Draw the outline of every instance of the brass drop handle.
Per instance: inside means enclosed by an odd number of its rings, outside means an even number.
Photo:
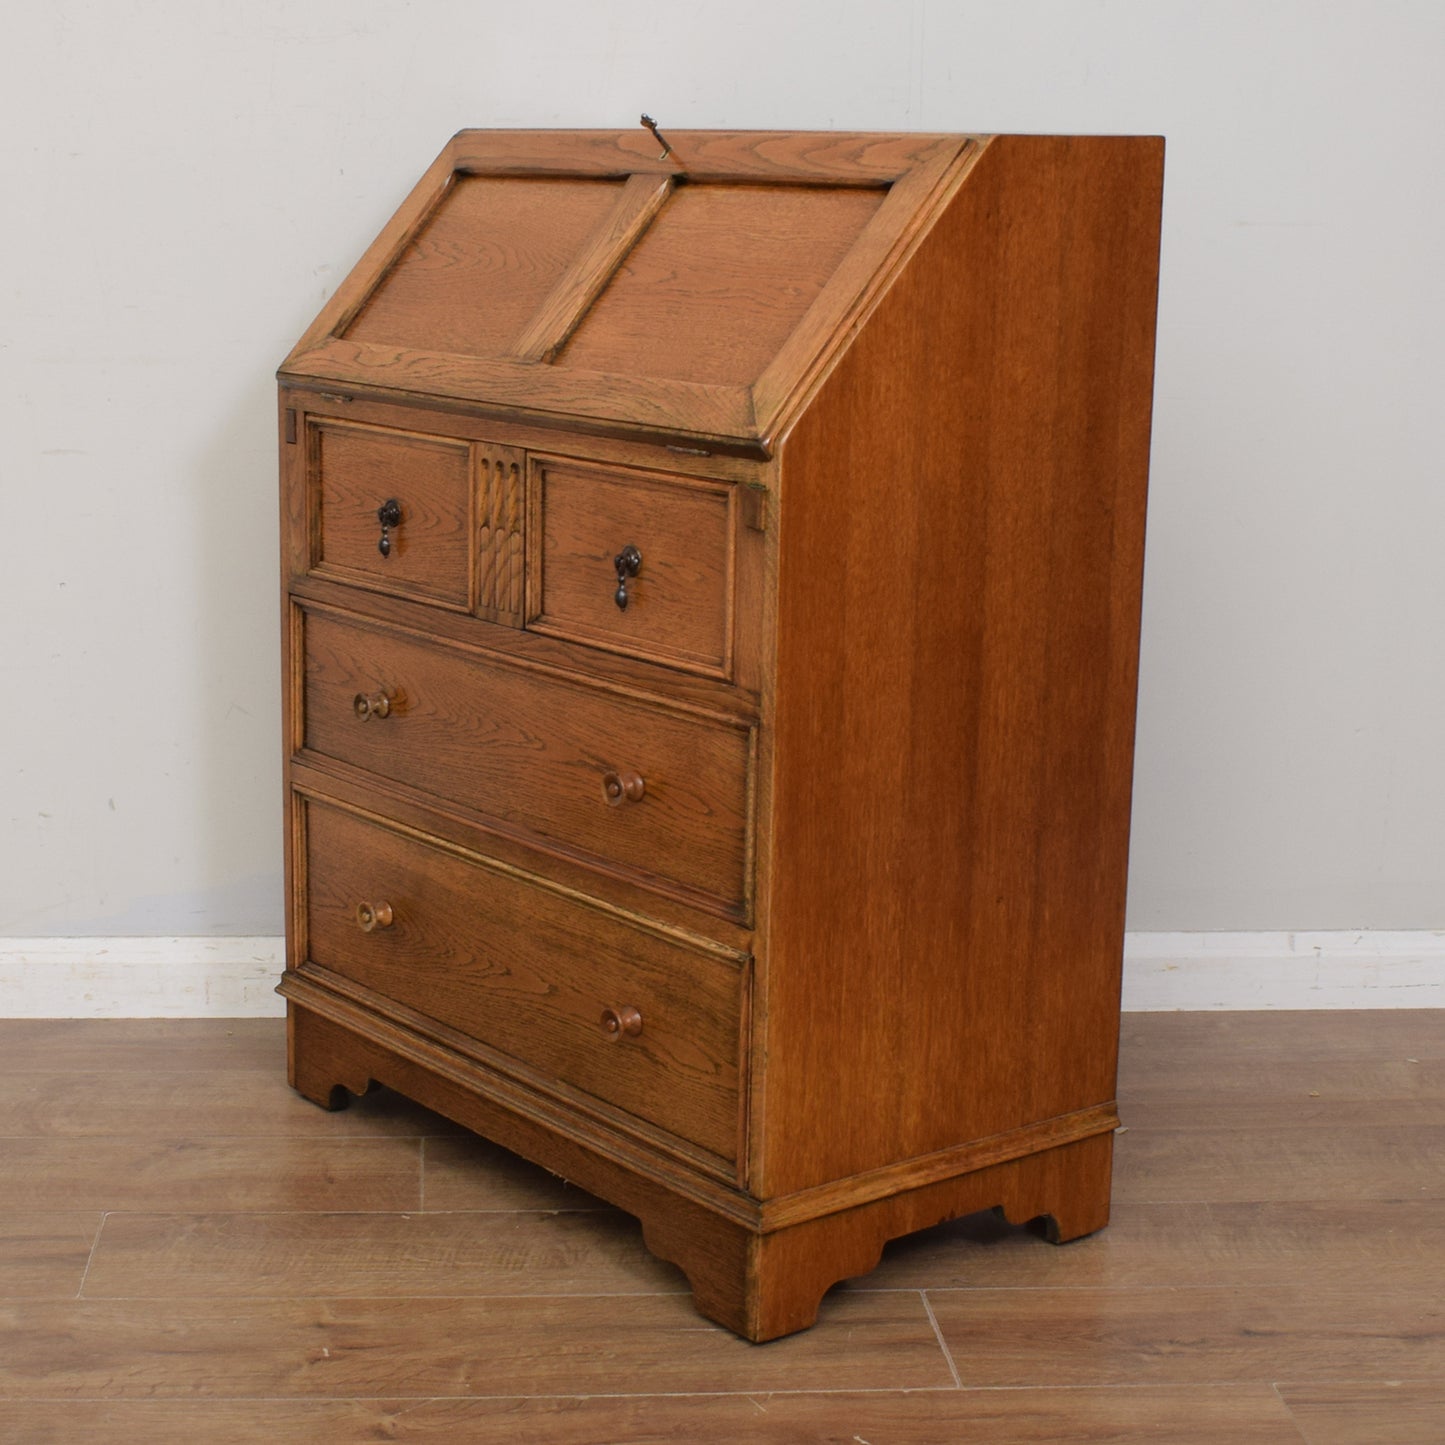
[[[378,551],[383,558],[389,557],[392,547],[391,531],[395,530],[400,525],[402,518],[401,508],[397,500],[390,498],[378,507],[376,515],[381,529],[378,544]]]
[[[600,1022],[603,1032],[610,1041],[617,1041],[624,1037],[638,1037],[643,1031],[643,1019],[639,1009],[630,1005],[625,1005],[618,1009],[607,1008],[603,1011]]]
[[[355,914],[358,925],[362,931],[369,933],[377,930],[391,927],[394,922],[394,912],[389,902],[382,901],[376,903],[362,902],[357,905]]]
[[[626,610],[630,599],[627,589],[627,582],[630,577],[637,577],[642,563],[642,556],[637,546],[629,544],[613,559],[617,577],[617,588],[613,598],[620,610]]]
[[[603,786],[604,798],[609,806],[618,807],[627,802],[636,802],[641,800],[645,793],[645,781],[642,776],[631,772],[607,772],[603,778]]]
[[[366,720],[373,717],[384,718],[390,715],[393,698],[383,690],[371,694],[357,693],[353,700],[353,709],[357,719]]]

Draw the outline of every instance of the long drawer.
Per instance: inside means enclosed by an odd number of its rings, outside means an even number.
[[[632,924],[609,910],[312,800],[305,804],[307,960],[471,1037],[545,1076],[576,1088],[727,1160],[736,1158],[739,1124],[738,1086],[745,971],[743,962]]]
[[[312,612],[305,619],[304,748],[471,809],[518,835],[561,845],[572,853],[613,865],[644,884],[677,888],[740,920],[748,917],[750,728],[662,707],[327,613]]]

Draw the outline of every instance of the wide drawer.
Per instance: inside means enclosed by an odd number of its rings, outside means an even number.
[[[305,614],[304,748],[470,809],[515,835],[542,842],[745,921],[749,912],[751,727],[657,705],[326,612]]]
[[[537,631],[711,676],[732,676],[735,551],[734,486],[728,483],[552,458],[533,458],[529,475],[528,628]]]
[[[465,441],[312,417],[307,427],[307,462],[313,573],[355,585],[465,610],[470,606],[471,504],[471,453]]]
[[[736,1158],[739,1130],[739,1067],[747,965],[635,925],[610,910],[313,800],[304,803],[307,956],[310,962],[462,1033],[522,1064],[531,1083],[553,1079],[601,1100],[725,1159]]]

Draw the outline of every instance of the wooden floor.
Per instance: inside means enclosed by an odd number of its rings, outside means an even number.
[[[328,1116],[285,1087],[283,1031],[278,1021],[0,1022],[0,1441],[221,1445],[232,1442],[737,1442],[1174,1442],[1387,1445],[1445,1441],[1445,1012],[1126,1015],[1114,1224],[1097,1237],[1058,1249],[983,1215],[896,1243],[874,1275],[832,1291],[812,1332],[750,1347],[695,1316],[679,1273],[647,1255],[631,1219],[387,1093]]]

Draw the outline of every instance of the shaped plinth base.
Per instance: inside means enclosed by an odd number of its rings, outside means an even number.
[[[678,1165],[653,1159],[639,1147],[627,1159],[615,1139],[582,1119],[567,1127],[512,1097],[484,1069],[381,1019],[368,1018],[360,1030],[291,1002],[288,1011],[289,1077],[300,1093],[325,1108],[336,1108],[381,1082],[587,1189],[640,1219],[647,1247],[685,1272],[700,1314],[757,1343],[805,1329],[815,1321],[823,1295],[835,1283],[871,1272],[888,1240],[965,1215],[994,1207],[1014,1223],[1035,1222],[1046,1239],[1058,1244],[1092,1233],[1108,1222],[1113,1136],[1110,1129],[996,1164],[770,1228],[769,1208],[716,1181],[687,1178]]]

